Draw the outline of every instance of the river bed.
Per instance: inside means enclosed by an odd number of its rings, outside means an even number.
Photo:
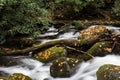
[[[38,61],[30,57],[26,57],[20,58],[18,58],[22,56],[14,57],[14,56],[11,58],[18,59],[17,62],[19,62],[18,65],[9,67],[0,67],[0,71],[1,71],[8,75],[15,73],[22,73],[30,77],[34,80],[97,80],[96,76],[96,72],[100,66],[104,65],[105,64],[110,64],[119,65],[120,67],[120,55],[108,55],[104,57],[97,57],[93,59],[86,62],[83,62],[78,65],[78,67],[75,72],[76,72],[75,74],[68,78],[54,78],[50,76],[50,66],[48,66],[52,63],[45,64]],[[60,39],[77,39],[77,37],[79,34],[77,31],[75,34],[74,30],[73,32],[67,32],[60,35],[55,39],[45,39],[39,40],[43,43],[53,40]],[[111,26],[105,26],[109,29],[112,29],[116,32],[114,33],[120,34],[119,30],[120,28]],[[54,32],[56,33],[44,34],[41,36],[51,35],[55,35],[58,33]],[[52,28],[48,30],[50,31],[51,30],[55,31],[54,30],[58,31],[56,29],[52,27]],[[89,27],[93,27],[95,26],[91,26]]]

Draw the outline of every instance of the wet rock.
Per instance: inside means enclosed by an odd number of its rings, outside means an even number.
[[[0,60],[1,58],[0,62],[0,66],[12,66],[17,65],[17,60],[14,58],[10,56],[0,56]]]
[[[49,62],[62,56],[66,56],[67,54],[66,49],[65,51],[64,47],[59,47],[55,46],[50,48],[49,48],[43,51],[38,53],[38,54],[35,55],[35,58],[42,62],[46,62],[44,63]]]
[[[31,78],[23,74],[19,73],[15,73],[11,75],[10,75],[7,80],[33,80]]]
[[[108,64],[102,66],[98,69],[97,74],[97,80],[120,80],[120,66]]]
[[[0,56],[0,67],[3,66],[7,67],[14,66],[21,64],[21,60],[27,58],[31,58],[28,56],[16,56],[18,57],[14,56]],[[1,74],[1,73],[0,72],[0,74]]]
[[[88,40],[92,40],[96,39],[103,36],[100,36],[107,33],[110,33],[110,31],[103,26],[95,26],[97,27],[88,28],[81,31],[80,30],[80,35],[78,37],[79,40],[83,39]]]
[[[51,66],[50,67],[50,72],[51,76],[56,77],[68,77],[72,75],[74,72],[75,74],[75,68],[79,61],[78,59],[72,58],[60,57],[62,58],[57,59],[53,61]]]

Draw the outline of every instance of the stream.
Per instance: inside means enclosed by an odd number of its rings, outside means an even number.
[[[120,67],[120,55],[106,55],[108,56],[101,57],[97,57],[93,59],[86,62],[83,62],[78,65],[78,69],[75,71],[76,73],[70,77],[68,78],[54,78],[50,76],[50,71],[49,73],[50,69],[50,63],[46,64],[40,62],[30,57],[20,56],[15,57],[17,56],[14,56],[10,57],[10,59],[15,59],[18,64],[16,66],[4,67],[0,67],[0,72],[5,73],[2,75],[9,75],[15,73],[22,73],[32,78],[32,80],[97,80],[96,76],[96,72],[100,66],[104,65],[105,64],[110,64],[119,65]],[[66,31],[66,32],[59,35],[53,39],[49,38],[45,39],[38,39],[38,41],[42,42],[40,43],[44,43],[52,40],[61,39],[77,39],[77,38],[79,34],[79,32],[77,32],[73,29],[70,29],[70,31]],[[42,37],[51,36],[59,34],[57,32],[58,30],[53,27],[52,27],[47,31],[50,32],[39,36]],[[115,30],[114,31],[115,33],[120,34],[119,27],[107,26],[105,26],[109,29]],[[89,27],[93,27],[95,26],[91,26]],[[32,55],[30,52],[30,56]]]

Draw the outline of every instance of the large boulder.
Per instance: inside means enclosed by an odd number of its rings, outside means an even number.
[[[96,26],[94,27],[88,28],[81,31],[80,32],[80,33],[78,37],[79,40],[83,39],[87,40],[91,40],[96,39],[100,37],[104,37],[101,35],[106,34],[108,34],[106,33],[110,34],[110,31],[108,29],[103,26]]]
[[[120,66],[113,65],[109,64],[107,64],[102,66],[98,69],[97,74],[97,80],[120,80]]]
[[[33,80],[31,78],[23,74],[19,73],[15,73],[11,75],[10,75],[7,80]]]
[[[42,51],[35,55],[35,58],[42,62],[46,62],[44,63],[49,62],[62,56],[64,56],[64,58],[67,54],[67,53],[64,47],[59,47],[56,46],[49,48],[43,51]]]
[[[75,74],[75,68],[79,61],[78,59],[72,58],[60,57],[62,58],[57,59],[53,61],[51,66],[50,67],[50,72],[51,76],[56,77],[68,77],[72,75],[74,72]]]

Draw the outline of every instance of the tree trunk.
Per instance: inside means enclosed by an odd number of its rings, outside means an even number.
[[[64,40],[54,40],[49,42],[37,44],[34,44],[33,46],[22,49],[15,50],[17,49],[13,50],[14,49],[0,47],[0,55],[3,55],[1,56],[6,55],[19,55],[22,54],[20,55],[33,51],[31,52],[42,49],[44,48],[45,50],[47,48],[58,44],[62,46],[63,45],[65,45],[75,47],[82,47],[88,45],[86,46],[91,45],[92,45],[99,40],[95,39],[96,40],[70,40],[66,39]]]

